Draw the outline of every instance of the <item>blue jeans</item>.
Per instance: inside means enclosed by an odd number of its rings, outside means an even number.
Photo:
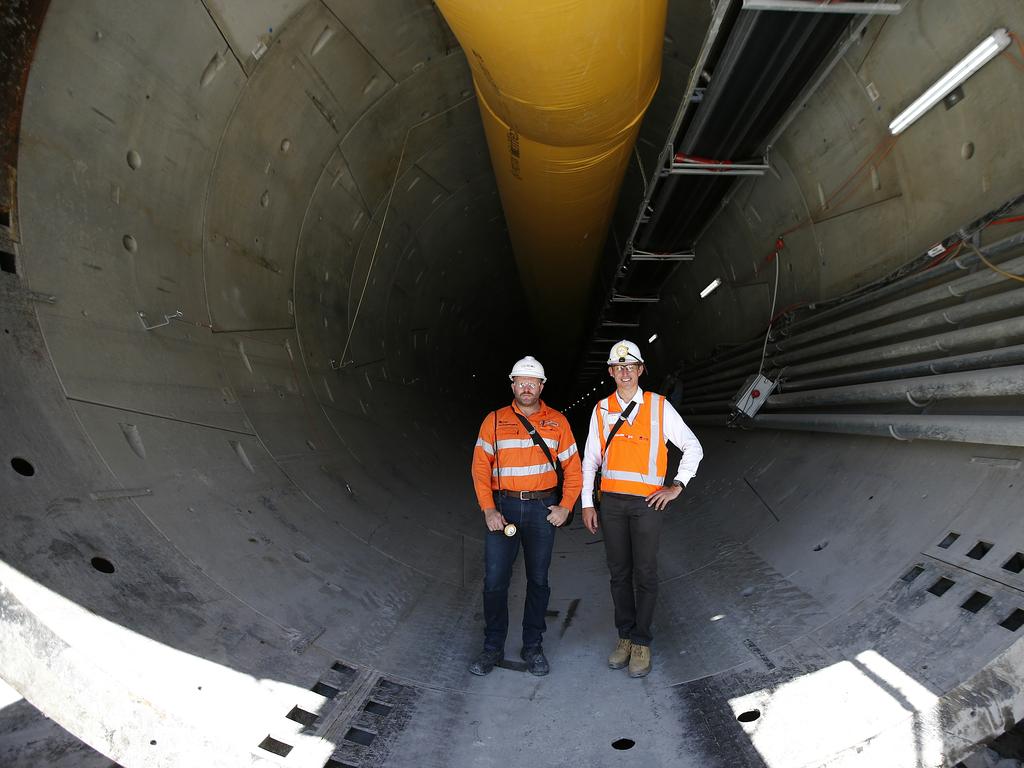
[[[550,595],[548,576],[556,529],[545,519],[549,513],[548,506],[557,504],[558,499],[553,495],[548,498],[533,500],[521,500],[508,497],[496,496],[497,508],[508,522],[516,525],[518,530],[514,536],[508,537],[501,531],[495,532],[487,531],[485,538],[485,569],[483,599],[486,626],[484,648],[488,650],[503,650],[508,631],[508,592],[513,566],[522,543],[527,581],[527,586],[523,622],[523,646],[527,648],[540,645],[546,628],[545,617]]]

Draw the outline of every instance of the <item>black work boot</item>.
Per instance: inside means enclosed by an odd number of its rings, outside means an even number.
[[[498,662],[502,660],[504,654],[502,650],[485,648],[471,664],[468,669],[472,674],[480,676],[486,675],[490,673]]]
[[[538,676],[543,676],[548,674],[550,670],[549,663],[545,656],[541,645],[528,647],[524,647],[521,652],[521,658],[526,662],[528,671],[532,674]]]

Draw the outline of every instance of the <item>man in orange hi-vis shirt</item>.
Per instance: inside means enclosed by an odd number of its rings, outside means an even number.
[[[521,655],[532,675],[546,675],[550,668],[542,648],[542,636],[546,628],[545,615],[550,595],[548,576],[556,528],[564,524],[582,489],[581,463],[571,429],[563,414],[547,406],[540,398],[546,379],[542,365],[530,355],[517,362],[510,373],[514,402],[484,417],[474,451],[471,469],[476,493],[487,527],[485,538],[484,614],[486,627],[483,650],[468,668],[475,675],[487,675],[504,656],[504,646],[508,630],[508,591],[513,565],[522,544],[527,581]],[[565,477],[559,489],[557,466]]]

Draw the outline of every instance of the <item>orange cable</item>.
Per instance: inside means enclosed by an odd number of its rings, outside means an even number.
[[[1024,71],[1024,64],[1015,57],[1008,47],[1003,53],[1016,67]],[[1012,32],[1010,34],[1012,39],[1016,41],[1021,55],[1021,58],[1024,59],[1024,43],[1019,36]]]

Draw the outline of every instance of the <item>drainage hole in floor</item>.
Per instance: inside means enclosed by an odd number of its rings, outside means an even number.
[[[369,713],[377,715],[386,715],[390,714],[392,707],[373,700],[367,702],[363,709]]]
[[[115,572],[115,567],[108,559],[101,557],[93,557],[91,560],[91,564],[94,569],[103,573],[110,574]]]
[[[344,737],[345,740],[351,742],[364,746],[369,746],[374,741],[376,734],[357,728],[350,728]]]
[[[32,476],[36,473],[34,467],[30,462],[23,458],[19,457],[15,457],[11,459],[10,463],[15,472],[24,476]]]
[[[279,756],[285,757],[289,754],[293,747],[268,735],[258,746],[263,749]]]
[[[737,721],[745,723],[752,722],[758,719],[761,715],[760,711],[755,709],[746,711],[737,716]]]
[[[626,738],[620,738],[613,742],[612,743],[612,747],[617,750],[627,750],[632,748],[635,744],[634,740]]]

